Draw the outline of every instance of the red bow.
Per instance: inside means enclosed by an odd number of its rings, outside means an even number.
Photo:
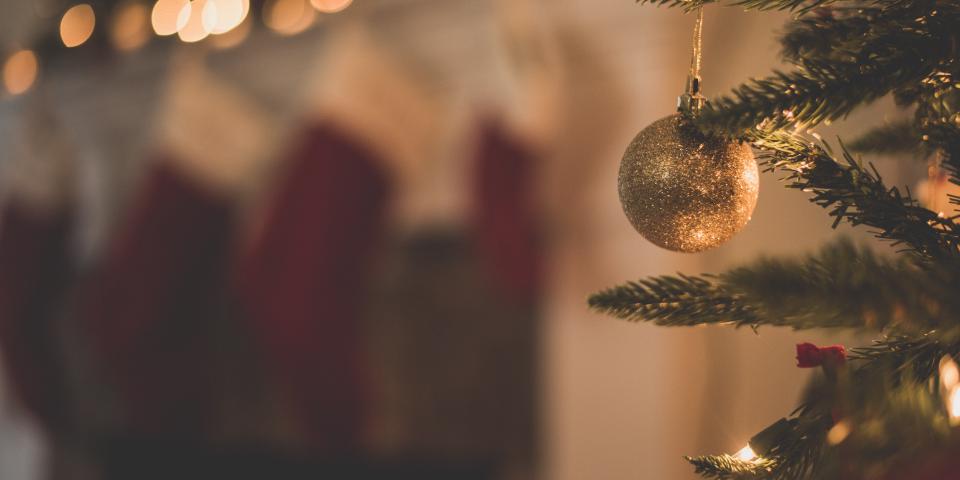
[[[810,343],[802,343],[796,345],[797,353],[798,368],[808,368],[821,366],[828,358],[836,364],[843,364],[846,360],[846,351],[844,346],[838,345],[823,347],[818,347]]]

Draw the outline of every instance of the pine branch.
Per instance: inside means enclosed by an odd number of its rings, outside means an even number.
[[[702,6],[713,3],[723,3],[730,6],[742,7],[747,10],[771,11],[782,10],[800,13],[804,13],[820,7],[835,3],[841,0],[734,0],[730,1],[712,0],[634,0],[639,4],[644,5],[665,6],[669,8],[681,8],[688,13]]]
[[[589,306],[597,311],[610,314],[618,318],[634,321],[650,321],[662,326],[689,326],[701,324],[717,324],[754,325],[760,321],[748,306],[707,279],[700,277],[682,275],[678,277],[668,276],[655,277],[634,282],[600,292],[591,296],[588,301]]]
[[[960,344],[947,345],[928,335],[910,337],[891,337],[864,349],[855,349],[846,368],[842,368],[832,381],[821,376],[806,393],[804,401],[785,424],[789,427],[777,429],[768,449],[755,460],[745,462],[725,454],[721,455],[689,458],[697,473],[707,478],[726,479],[802,480],[817,478],[860,478],[851,472],[851,468],[875,475],[893,466],[899,461],[911,459],[943,442],[950,431],[942,407],[942,401],[927,385],[938,373],[937,364],[942,356],[951,355],[956,359]],[[856,444],[861,456],[852,464],[841,452],[827,444],[827,433],[841,418],[851,433],[844,445]]]
[[[707,478],[722,480],[751,480],[761,478],[765,475],[769,474],[773,464],[770,460],[762,459],[755,461],[745,461],[726,454],[709,456],[685,457],[695,468],[695,473]]]
[[[863,153],[892,154],[907,154],[921,158],[925,158],[933,154],[929,143],[922,140],[922,135],[914,126],[913,122],[909,120],[902,120],[897,122],[884,125],[873,129],[862,135],[847,146],[853,151]]]
[[[760,159],[769,169],[787,172],[788,188],[800,189],[813,195],[810,201],[828,210],[830,215],[835,218],[834,227],[844,220],[855,226],[864,225],[876,229],[875,235],[879,238],[907,248],[924,257],[957,265],[960,260],[960,227],[951,219],[942,217],[923,207],[907,192],[902,194],[896,187],[886,188],[879,174],[872,167],[868,171],[843,148],[842,161],[836,160],[822,147],[805,143],[796,136],[784,131],[768,131],[754,130],[746,134],[761,151]]]
[[[840,222],[870,227],[878,238],[891,242],[910,254],[893,261],[841,242],[803,260],[766,260],[716,276],[654,277],[591,296],[590,306],[628,320],[647,320],[662,325],[726,324],[875,329],[889,335],[872,346],[853,350],[845,367],[825,366],[826,376],[818,377],[790,418],[769,427],[754,438],[774,436],[757,460],[745,461],[726,455],[687,458],[702,477],[723,479],[809,480],[815,478],[880,478],[899,462],[915,462],[918,455],[944,444],[951,432],[936,383],[940,357],[960,355],[960,296],[954,292],[960,276],[960,225],[919,205],[909,192],[887,187],[876,170],[857,161],[842,144],[837,156],[827,144],[811,145],[791,132],[843,117],[861,105],[891,93],[899,106],[916,108],[914,120],[874,129],[851,146],[858,152],[936,154],[954,183],[960,183],[960,2],[952,0],[728,0],[722,3],[751,9],[792,11],[798,14],[782,37],[782,56],[797,68],[747,83],[707,105],[696,121],[705,132],[749,140],[761,150],[760,161],[771,171],[786,172],[787,186],[810,193],[812,202],[826,209],[837,227]],[[637,0],[642,3],[693,10],[714,0]],[[842,421],[849,431],[828,444],[828,433]]]
[[[917,333],[938,329],[942,337],[956,335],[960,321],[960,300],[952,289],[957,280],[953,270],[934,265],[918,265],[907,259],[894,260],[876,256],[869,250],[855,247],[848,239],[821,248],[818,253],[796,260],[762,259],[749,266],[737,268],[717,276],[705,277],[679,276],[653,277],[603,291],[590,297],[590,308],[630,321],[648,321],[663,326],[687,326],[711,324],[758,327],[762,325],[790,327],[794,329],[825,328],[846,328]]]
[[[844,117],[856,107],[893,93],[909,104],[915,96],[909,91],[931,76],[958,69],[952,44],[956,36],[956,26],[960,21],[960,8],[949,2],[918,1],[914,2],[888,2],[872,8],[861,2],[849,7],[834,7],[824,14],[803,17],[791,25],[781,40],[784,58],[798,66],[791,72],[777,71],[767,78],[750,81],[709,103],[703,111],[699,123],[702,129],[722,134],[737,134],[759,125],[770,130],[797,125],[810,126]]]
[[[906,259],[895,260],[876,256],[871,250],[856,247],[847,239],[822,247],[818,253],[799,260],[762,259],[750,266],[733,269],[719,277],[725,290],[732,291],[764,319],[774,319],[771,324],[789,326],[795,329],[827,327],[839,327],[882,331],[893,330],[915,332],[923,331],[960,324],[960,305],[951,287],[956,279],[951,270],[932,265],[918,266]]]
[[[756,127],[773,130],[799,124],[809,126],[844,117],[857,107],[883,97],[901,85],[917,81],[929,72],[922,70],[923,63],[918,57],[898,56],[884,61],[862,63],[854,61],[844,63],[811,61],[788,73],[777,71],[770,77],[751,81],[708,103],[697,120],[699,126],[705,131],[722,134],[735,134]]]
[[[960,75],[947,72],[938,72],[925,79],[915,91],[918,108],[915,115],[915,123],[928,149],[937,151],[940,155],[941,164],[950,176],[953,183],[960,185],[960,86]],[[960,49],[960,30],[955,42]]]
[[[939,361],[945,355],[955,356],[960,355],[960,342],[956,339],[949,341],[944,341],[938,332],[933,331],[920,335],[896,335],[888,336],[870,346],[852,349],[848,357],[850,361],[860,362],[860,371],[865,375],[880,372],[891,372],[895,374],[905,373],[911,378],[923,382],[937,374]]]
[[[823,61],[828,60],[840,62],[881,60],[901,52],[908,54],[917,54],[923,57],[922,62],[932,66],[949,67],[953,58],[950,46],[950,39],[954,32],[959,13],[956,4],[926,0],[913,1],[877,2],[847,2],[819,10],[809,15],[803,15],[788,23],[780,39],[782,58],[794,64],[801,65],[810,60]]]
[[[814,478],[821,467],[820,461],[822,457],[826,434],[833,423],[828,409],[824,409],[823,405],[808,403],[801,407],[789,421],[781,420],[767,429],[773,428],[781,422],[788,426],[779,430],[766,451],[757,453],[761,455],[751,461],[744,461],[725,454],[686,458],[693,465],[696,473],[707,478],[739,480],[751,479],[762,480],[800,480]]]
[[[834,58],[854,48],[862,48],[872,27],[870,20],[880,14],[881,10],[874,7],[864,7],[856,10],[840,7],[832,7],[822,10],[819,14],[802,16],[794,21],[787,23],[785,30],[780,39],[781,47],[781,57],[795,64],[808,57],[822,58]]]

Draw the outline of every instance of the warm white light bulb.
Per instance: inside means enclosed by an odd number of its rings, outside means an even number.
[[[752,449],[749,444],[734,454],[734,457],[742,461],[754,461],[757,457],[756,453]]]

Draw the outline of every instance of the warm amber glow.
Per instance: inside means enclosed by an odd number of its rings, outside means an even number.
[[[202,40],[208,36],[217,23],[217,9],[215,4],[210,0],[195,0],[191,2],[191,11],[188,19],[186,23],[178,32],[179,37],[182,41],[190,43]]]
[[[38,63],[36,55],[31,50],[20,50],[11,55],[6,61],[3,67],[3,79],[5,89],[10,93],[15,95],[23,93],[30,89],[36,80],[38,72]]]
[[[217,35],[226,33],[239,26],[245,19],[249,11],[249,0],[209,0],[215,6],[216,12],[216,20],[210,32]]]
[[[272,0],[265,4],[264,19],[267,26],[273,30],[283,35],[293,35],[302,32],[311,26],[315,18],[315,10],[311,8],[307,0]]]
[[[756,454],[750,446],[751,445],[747,445],[733,455],[733,456],[742,461],[752,461],[758,458]]]
[[[95,27],[95,14],[92,7],[87,4],[80,4],[72,7],[66,11],[61,20],[60,27],[60,34],[64,45],[71,48],[79,46],[86,42],[91,36]]]
[[[946,389],[950,389],[960,383],[960,371],[955,361],[949,356],[945,356],[941,359],[939,368],[941,384]]]
[[[837,445],[844,441],[849,435],[851,431],[849,424],[845,421],[840,421],[833,426],[828,432],[827,437],[827,442],[831,445]]]
[[[960,386],[954,386],[949,392],[947,399],[947,404],[950,420],[950,424],[955,426],[960,424]]]
[[[118,50],[129,51],[135,50],[143,46],[149,38],[149,32],[148,21],[149,13],[146,6],[140,3],[126,3],[119,6],[114,13],[111,24],[110,37],[113,44]]]
[[[192,7],[190,0],[158,0],[154,5],[151,16],[151,23],[156,34],[163,36],[172,35],[176,33],[184,27],[191,15]]]
[[[352,4],[352,0],[311,0],[311,4],[319,11],[325,13],[334,13],[342,11]]]
[[[223,50],[235,47],[247,39],[252,29],[252,20],[248,19],[235,28],[223,34],[211,37],[209,41],[215,48]]]

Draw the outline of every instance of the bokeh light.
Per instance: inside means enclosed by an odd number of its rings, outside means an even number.
[[[313,7],[324,13],[334,13],[342,11],[352,4],[352,0],[310,0]]]
[[[311,26],[316,16],[316,12],[310,5],[307,0],[273,0],[266,3],[264,7],[264,21],[268,27],[274,31],[283,35],[293,35],[302,32]]]
[[[186,23],[178,32],[179,37],[182,41],[190,43],[200,41],[209,36],[216,24],[218,18],[216,5],[210,0],[194,0],[191,4],[191,11],[188,19]]]
[[[38,61],[36,55],[31,50],[21,50],[12,54],[5,62],[3,68],[3,80],[5,89],[11,94],[16,95],[26,92],[32,87],[36,80],[38,72]]]
[[[216,21],[211,31],[212,34],[218,35],[226,33],[239,26],[245,19],[249,11],[250,0],[209,0],[216,7]]]
[[[191,15],[192,7],[190,0],[158,0],[153,7],[151,17],[151,22],[153,29],[157,35],[165,36],[172,35],[183,29]]]
[[[214,48],[223,50],[232,48],[237,46],[244,42],[249,36],[252,29],[252,20],[248,18],[235,28],[225,33],[211,37],[209,41]]]
[[[147,7],[140,3],[129,2],[119,5],[116,9],[111,21],[110,36],[112,44],[120,51],[132,51],[141,47],[149,40],[149,13]]]
[[[79,4],[72,7],[65,12],[61,20],[60,27],[60,35],[64,45],[70,48],[76,47],[85,43],[91,36],[94,31],[96,20],[93,8],[88,4]]]
[[[757,459],[757,455],[751,447],[747,445],[733,455],[733,456],[742,461],[752,461]]]
[[[948,355],[943,357],[940,362],[939,370],[941,383],[945,389],[950,389],[956,386],[960,381],[960,370],[953,358]]]
[[[951,426],[952,425],[960,425],[960,384],[950,389],[947,399],[947,407]]]
[[[839,421],[828,431],[827,440],[828,444],[833,445],[837,445],[843,442],[848,437],[851,432],[851,429],[849,423],[845,421]]]

